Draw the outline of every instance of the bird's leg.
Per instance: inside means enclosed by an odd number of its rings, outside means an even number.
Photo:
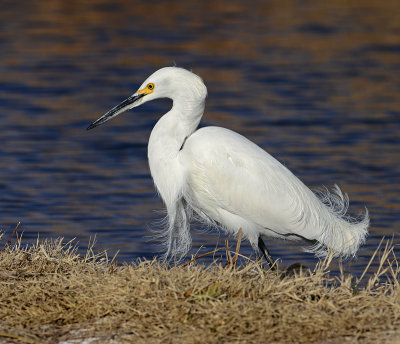
[[[260,235],[258,238],[258,246],[260,250],[264,256],[268,263],[268,266],[269,264],[271,270],[276,270],[276,266],[273,259],[263,241]]]

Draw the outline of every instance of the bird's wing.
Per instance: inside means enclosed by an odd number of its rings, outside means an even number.
[[[201,207],[218,207],[252,221],[263,227],[277,231],[282,234],[292,233],[301,216],[303,203],[299,197],[299,190],[306,193],[311,192],[306,186],[285,167],[262,149],[244,137],[232,131],[223,128],[213,127],[206,127],[197,131],[188,138],[183,151],[184,156],[183,160],[189,171],[189,185]]]

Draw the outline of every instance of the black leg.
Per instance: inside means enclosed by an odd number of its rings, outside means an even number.
[[[259,236],[258,241],[258,246],[260,250],[264,256],[269,265],[271,270],[276,270],[276,266],[274,263],[274,261],[263,241],[261,237],[262,236]]]

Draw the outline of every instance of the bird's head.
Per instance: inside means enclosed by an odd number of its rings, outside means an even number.
[[[207,90],[201,78],[195,74],[185,69],[176,67],[165,67],[154,72],[151,76],[146,79],[136,92],[126,99],[88,126],[87,130],[92,129],[104,123],[114,117],[128,110],[138,106],[150,100],[161,98],[170,98],[174,101],[180,99],[184,101],[193,100],[204,101],[207,94]]]

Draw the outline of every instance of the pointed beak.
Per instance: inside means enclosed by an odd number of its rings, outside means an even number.
[[[114,117],[140,104],[136,104],[142,97],[146,95],[145,93],[141,93],[137,94],[137,93],[133,95],[126,99],[118,105],[114,107],[105,114],[95,121],[90,125],[87,128],[87,130],[90,130],[104,123]]]

